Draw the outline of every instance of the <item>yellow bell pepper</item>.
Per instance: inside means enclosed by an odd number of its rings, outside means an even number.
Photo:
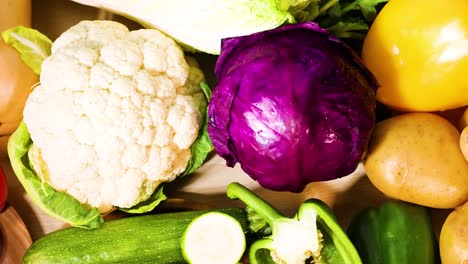
[[[364,63],[375,76],[381,86],[377,92],[377,100],[394,109],[406,111],[442,111],[468,105],[468,84],[466,80],[468,72],[468,0],[451,0],[447,1],[433,0],[391,0],[383,8],[372,25],[364,41],[362,55]]]

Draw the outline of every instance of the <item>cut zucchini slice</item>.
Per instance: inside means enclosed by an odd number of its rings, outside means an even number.
[[[188,226],[183,235],[181,245],[184,258],[188,263],[195,264],[207,264],[211,263],[222,264],[235,264],[239,262],[244,253],[246,245],[246,240],[244,231],[240,223],[230,215],[219,212],[208,212],[194,219]]]

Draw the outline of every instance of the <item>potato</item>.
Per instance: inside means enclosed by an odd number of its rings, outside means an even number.
[[[436,114],[446,119],[456,127],[457,127],[460,133],[462,129],[460,127],[462,120],[464,117],[464,113],[468,119],[468,111],[464,111],[468,108],[467,106],[463,106],[463,107],[436,112],[430,112]]]
[[[407,113],[387,119],[376,124],[373,136],[370,142],[367,155],[363,163],[368,177],[375,187],[385,194],[393,198],[425,206],[436,208],[454,208],[461,205],[468,200],[468,163],[464,158],[459,146],[460,133],[452,124],[445,119],[437,115],[429,113]]]
[[[465,203],[464,205],[452,211],[445,221],[442,227],[439,242],[440,253],[441,259],[444,264],[458,263],[463,264],[468,263],[468,203]]]
[[[462,116],[461,116],[459,121],[458,123],[458,127],[461,132],[466,126],[467,128],[468,124],[468,107],[466,107],[464,111]]]
[[[31,90],[32,85],[38,81],[38,76],[24,64],[20,58],[20,54],[16,50],[5,43],[0,36],[0,158],[6,157],[6,146],[9,136],[17,127],[22,119],[22,110]],[[19,25],[27,26],[31,25],[31,0],[16,0],[14,1],[0,1],[0,31]]]
[[[460,141],[460,147],[464,156],[468,163],[468,107],[467,107],[464,112],[464,113],[460,119],[458,125],[461,132]]]
[[[462,131],[460,138],[460,147],[462,152],[464,156],[466,161],[468,162],[468,126],[466,126]]]

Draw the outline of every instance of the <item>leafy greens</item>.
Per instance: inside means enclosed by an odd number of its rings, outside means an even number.
[[[305,10],[295,14],[298,21],[313,21],[318,23],[321,27],[326,29],[334,35],[340,38],[349,38],[363,40],[370,25],[374,20],[378,12],[388,0],[313,0]]]

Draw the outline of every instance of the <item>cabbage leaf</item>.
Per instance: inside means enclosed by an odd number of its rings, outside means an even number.
[[[137,22],[146,27],[158,29],[177,41],[188,51],[200,51],[212,54],[219,54],[221,43],[221,39],[231,37],[244,35],[275,28],[286,23],[296,23],[295,14],[304,18],[309,17],[310,10],[317,10],[318,0],[207,0],[200,1],[186,0],[111,0],[72,0],[79,3],[107,10],[126,17]]]

